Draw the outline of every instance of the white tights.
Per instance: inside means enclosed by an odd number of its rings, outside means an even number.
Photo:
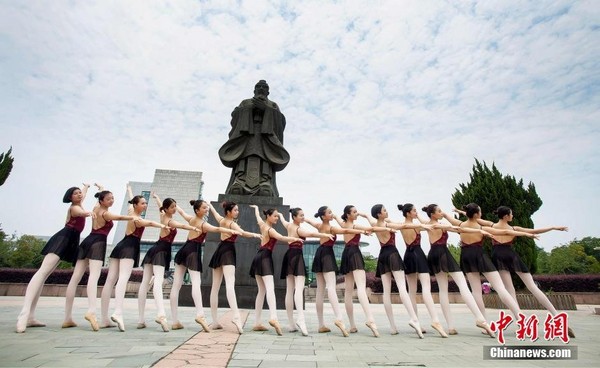
[[[423,300],[425,304],[433,323],[439,323],[439,321],[431,293],[431,288],[430,277],[428,273],[413,273],[406,276],[408,282],[409,290],[409,294],[415,313],[418,314],[416,299],[417,285],[417,281],[421,282]]]
[[[77,286],[81,280],[89,265],[89,273],[86,291],[88,299],[88,309],[87,313],[91,314],[95,314],[96,310],[97,294],[98,281],[103,263],[103,261],[98,260],[85,259],[81,260],[77,260],[74,270],[66,291],[65,314],[65,321],[72,321],[72,312],[74,300],[77,288]]]
[[[325,288],[327,288],[328,298],[333,310],[336,320],[340,320],[342,319],[339,307],[339,303],[336,291],[336,277],[335,272],[316,273],[317,279],[316,306],[319,328],[324,327],[323,314],[323,308]]]
[[[474,297],[469,290],[464,274],[461,272],[452,272],[450,275],[458,287],[462,298],[464,302],[478,321],[482,322],[485,321],[485,317],[479,309]],[[440,272],[435,275],[439,289],[439,295],[441,308],[449,329],[455,329],[454,323],[450,309],[450,306],[448,294],[448,274],[445,272]]]
[[[559,314],[555,308],[544,293],[537,286],[530,273],[516,272],[523,282],[527,288],[532,294],[540,303],[540,304],[554,315]],[[513,284],[510,272],[502,270],[503,271],[499,271],[502,281],[507,290],[514,299],[517,300],[516,296],[516,292]]]
[[[225,278],[226,293],[228,302],[233,314],[233,320],[238,321],[240,320],[240,316],[234,287],[235,283],[235,266],[231,265],[224,265],[224,266],[213,269],[212,285],[211,289],[210,300],[211,312],[213,323],[218,324],[218,295],[223,278]]]
[[[345,286],[344,299],[346,312],[350,322],[350,327],[356,330],[356,326],[354,318],[352,297],[354,289],[354,285],[356,282],[357,294],[359,301],[367,319],[367,322],[374,322],[373,316],[371,312],[368,298],[366,292],[366,277],[365,270],[355,270],[345,275]]]
[[[492,287],[498,294],[501,300],[511,311],[514,317],[518,319],[518,314],[521,312],[517,302],[510,294],[505,287],[497,270],[492,272],[487,272],[483,273],[484,277],[489,281]],[[479,272],[470,272],[466,274],[472,291],[473,296],[483,316],[486,317],[485,308],[482,295],[481,279],[480,278]]]
[[[293,316],[294,303],[296,307],[299,324],[303,324],[305,320],[303,304],[303,296],[305,277],[301,276],[288,275],[286,278],[286,290],[285,303],[290,329],[291,331],[296,329]]]
[[[179,322],[178,317],[178,302],[179,294],[183,281],[186,270],[186,266],[176,264],[175,269],[172,288],[170,295],[170,300],[172,319],[173,323]],[[203,317],[204,315],[201,291],[201,273],[198,271],[188,270],[192,285],[192,290],[191,292],[193,301],[196,308],[196,317]]]
[[[268,306],[270,314],[270,320],[277,320],[276,305],[276,301],[274,289],[274,282],[273,275],[269,275],[261,276],[257,275],[255,276],[258,287],[258,291],[255,302],[256,326],[262,325],[261,317],[265,296],[266,296]]]
[[[165,316],[165,311],[163,301],[163,293],[162,286],[164,279],[164,274],[165,268],[159,265],[145,264],[143,270],[142,281],[139,288],[138,297],[139,323],[144,323],[145,315],[145,306],[151,278],[154,276],[153,291],[153,295],[157,310],[157,316]]]
[[[101,296],[101,306],[102,324],[107,325],[110,323],[108,313],[110,300],[113,288],[115,291],[115,315],[122,317],[122,312],[126,289],[127,284],[131,275],[134,263],[134,259],[121,259],[109,258],[109,270]]]
[[[60,257],[54,253],[50,253],[45,256],[41,265],[29,282],[26,290],[23,307],[18,317],[18,321],[19,325],[28,323],[27,321],[35,319],[35,311],[39,297],[43,289],[44,283],[57,266],[60,261]]]
[[[394,320],[391,298],[392,281],[392,277],[395,279],[399,292],[402,303],[406,309],[413,323],[418,322],[418,319],[411,300],[406,288],[405,276],[404,271],[400,270],[386,273],[381,276],[383,288],[383,302],[385,311],[391,326],[392,332],[397,332],[397,327]]]

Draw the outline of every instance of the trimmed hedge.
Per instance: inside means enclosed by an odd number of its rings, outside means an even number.
[[[11,283],[28,283],[38,269],[12,268],[0,268],[0,282]],[[71,278],[74,269],[57,269],[46,279],[46,284],[68,284]],[[135,282],[141,282],[143,271],[141,270],[133,270],[129,280]],[[108,272],[108,268],[102,268],[99,280],[98,285],[104,285]],[[86,271],[78,285],[86,285],[89,273]]]
[[[533,277],[542,291],[547,292],[600,292],[600,274],[580,274],[578,275],[534,275]],[[380,278],[375,277],[375,273],[366,273],[366,286],[371,288],[373,292],[382,293],[383,289],[382,283]],[[449,292],[459,292],[458,287],[449,276],[448,285]],[[431,276],[431,292],[439,292],[438,284],[434,276]],[[392,283],[392,292],[397,293],[398,289],[394,280]],[[418,292],[421,292],[420,281],[418,284]],[[482,282],[485,281],[482,277]],[[527,292],[527,289],[522,290]]]

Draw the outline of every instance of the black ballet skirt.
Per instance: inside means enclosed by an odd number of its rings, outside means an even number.
[[[288,275],[299,276],[306,276],[306,267],[303,255],[302,246],[296,247],[292,246],[293,242],[284,255],[282,263],[282,267],[280,275],[280,279],[286,279]]]
[[[274,269],[272,255],[272,251],[269,249],[261,247],[258,251],[252,262],[249,274],[251,277],[255,278],[256,275],[263,276],[274,275]]]
[[[80,237],[80,231],[72,227],[66,226],[51,237],[47,242],[41,252],[42,255],[46,255],[51,253],[59,256],[61,260],[72,263],[74,265],[77,259],[78,249]]]
[[[98,260],[104,262],[106,254],[107,244],[107,235],[99,233],[91,233],[83,240],[78,249],[77,258],[79,260],[87,259],[92,260]]]
[[[214,269],[220,267],[227,265],[236,265],[236,257],[235,242],[224,240],[222,240],[219,244],[209,263],[209,267]]]
[[[405,272],[406,274],[419,273],[430,273],[427,261],[427,257],[419,244],[415,245],[407,246],[404,257]]]
[[[188,239],[182,247],[175,256],[174,260],[175,264],[184,266],[188,269],[194,271],[202,272],[201,249],[201,243]]]
[[[515,251],[511,243],[498,243],[493,240],[492,255],[491,259],[494,265],[499,271],[502,270],[512,272],[517,272],[528,273],[530,272],[528,268]]]
[[[452,255],[446,245],[432,244],[427,259],[429,268],[433,275],[441,272],[445,272],[449,273],[454,272],[461,272],[461,268]]]
[[[345,247],[343,251],[341,260],[340,273],[344,275],[349,273],[355,270],[363,270],[365,269],[363,256],[358,245],[350,245]]]
[[[141,239],[133,234],[125,236],[115,247],[110,254],[110,258],[121,259],[134,259],[134,268],[139,266],[140,252],[140,245]]]
[[[387,245],[381,247],[377,263],[376,277],[380,277],[384,274],[389,272],[405,270],[405,266],[401,256],[396,246],[394,245]]]
[[[338,268],[335,257],[334,251],[332,246],[320,245],[317,249],[313,262],[312,267],[312,272],[319,273],[333,272],[338,273]]]
[[[462,244],[461,248],[460,263],[460,268],[464,273],[475,272],[481,273],[486,272],[492,272],[497,271],[489,256],[484,252],[481,241],[473,244]]]
[[[149,264],[158,266],[162,266],[166,269],[170,268],[171,256],[171,249],[172,243],[164,240],[158,240],[153,247],[149,249],[144,258],[141,265]]]

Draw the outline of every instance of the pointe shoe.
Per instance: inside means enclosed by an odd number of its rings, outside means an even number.
[[[298,328],[294,327],[288,327],[288,328],[287,332],[292,333],[298,332]]]
[[[138,322],[137,327],[135,328],[140,329],[145,329],[147,326],[145,322]]]
[[[375,322],[366,322],[365,324],[372,332],[374,337],[379,337],[379,333],[376,325]]]
[[[448,336],[445,332],[443,328],[440,323],[432,323],[431,326],[434,329],[439,333],[442,338],[447,338]]]
[[[351,327],[348,331],[350,333],[357,333],[358,331],[359,330],[355,327]]]
[[[332,331],[327,327],[325,326],[323,326],[318,329],[318,333],[327,333]]]
[[[208,325],[204,316],[198,316],[195,318],[195,322],[199,324],[200,324],[203,329],[204,332],[209,333],[210,333],[209,325]]]
[[[307,328],[304,322],[297,322],[296,325],[301,332],[303,336],[308,336],[308,333]]]
[[[423,332],[418,321],[416,322],[410,321],[409,324],[410,327],[414,329],[420,339],[424,339]]]
[[[110,317],[112,321],[116,323],[118,328],[120,332],[124,332],[125,330],[125,328],[123,320],[121,316],[116,316],[118,315],[114,314]]]
[[[171,329],[174,330],[184,329],[184,326],[179,322],[175,322],[177,323],[172,324]]]
[[[390,334],[393,335],[398,335],[399,333],[397,329],[391,329],[391,330]]]
[[[91,313],[86,313],[84,316],[85,319],[89,322],[92,329],[95,332],[99,330],[99,327],[95,314]]]
[[[574,338],[576,337],[573,330],[569,327],[568,328],[568,335],[570,338]]]
[[[169,327],[168,325],[166,316],[157,316],[155,320],[156,323],[160,325],[164,332],[169,332]]]
[[[38,320],[34,319],[30,320],[29,319],[26,326],[29,327],[34,327],[32,328],[39,327],[46,327],[46,324]]]
[[[493,332],[491,328],[486,321],[476,321],[476,326],[484,330],[482,332],[488,335],[492,338],[494,338],[496,337],[494,332]]]
[[[213,330],[218,330],[223,329],[223,326],[221,324],[217,323],[214,323],[214,322],[210,325],[210,329]]]
[[[243,326],[240,320],[241,319],[232,319],[232,322],[235,326],[237,330],[240,335],[243,334]]]
[[[277,335],[281,336],[283,335],[281,327],[278,321],[276,320],[269,320],[269,324],[274,328],[277,334]]]
[[[341,320],[335,320],[334,323],[341,331],[344,337],[348,337],[349,335],[349,334],[346,330],[344,324]]]
[[[75,323],[75,322],[71,320],[72,321],[64,321],[62,324],[61,328],[70,328],[79,326]]]
[[[448,334],[449,335],[457,335],[458,333],[456,329],[449,329]]]
[[[268,328],[261,324],[260,324],[253,326],[252,331],[260,332],[267,331],[268,331]]]

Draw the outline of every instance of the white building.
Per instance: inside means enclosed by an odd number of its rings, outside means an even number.
[[[147,211],[142,216],[143,218],[155,221],[160,223],[159,207],[154,198],[151,198],[151,192],[155,192],[161,200],[169,197],[174,199],[181,208],[189,214],[193,214],[193,210],[188,201],[194,199],[198,199],[202,197],[202,190],[204,182],[202,180],[202,172],[158,169],[156,169],[152,182],[143,182],[129,181],[132,188],[133,195],[142,195],[147,199],[148,203]],[[142,238],[140,262],[142,260],[146,252],[159,238],[160,229],[151,227],[147,227],[144,232]],[[118,221],[112,245],[107,251],[107,257],[118,242],[124,238],[126,229],[127,221]],[[179,230],[175,239],[174,245],[181,245],[186,241],[188,232]],[[126,215],[129,204],[129,199],[126,193],[121,210],[121,214]],[[185,220],[176,214],[174,217],[176,221],[185,223]],[[180,246],[174,246],[172,251],[176,252]]]

